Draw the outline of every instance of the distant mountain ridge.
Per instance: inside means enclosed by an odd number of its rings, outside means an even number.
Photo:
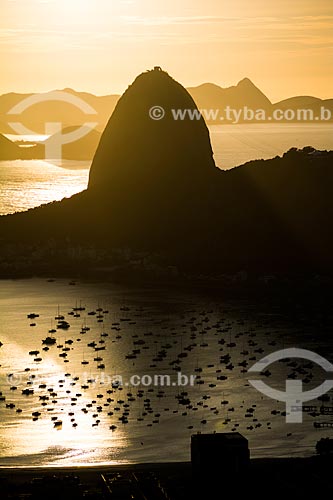
[[[210,109],[224,111],[227,106],[239,110],[245,106],[253,110],[258,109],[264,110],[268,115],[277,109],[288,109],[292,110],[303,109],[310,109],[317,116],[322,106],[331,112],[331,120],[314,120],[314,122],[333,123],[333,99],[324,99],[308,96],[300,96],[292,97],[273,104],[258,87],[249,78],[244,78],[237,85],[225,88],[208,82],[195,87],[186,88],[195,101],[199,110]],[[23,124],[37,133],[45,133],[45,122],[61,122],[63,127],[67,127],[81,124],[86,120],[87,116],[71,104],[50,100],[50,101],[37,104],[26,110],[21,118]],[[98,123],[97,129],[102,132],[120,97],[114,94],[102,96],[97,96],[87,92],[78,92],[68,87],[62,90],[81,99],[95,109],[98,114],[94,117]],[[0,96],[0,133],[8,134],[13,132],[8,122],[17,120],[7,114],[14,106],[27,97],[34,95],[49,95],[51,99],[54,91],[42,94],[26,94],[8,93]],[[205,117],[208,124],[221,123],[220,118],[216,119]],[[287,119],[278,119],[277,123],[298,121]],[[249,122],[241,116],[237,123]],[[223,124],[233,123],[233,120],[224,119]],[[267,118],[266,122],[276,122]]]
[[[209,108],[212,109],[218,108],[222,109],[229,105],[232,108],[238,109],[244,106],[254,109],[271,109],[273,105],[269,99],[254,85],[250,79],[244,78],[235,86],[224,88],[218,86],[214,84],[208,83],[201,85],[198,87],[191,87],[187,89],[197,103],[199,109]]]

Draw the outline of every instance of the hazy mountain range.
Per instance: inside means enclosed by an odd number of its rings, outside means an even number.
[[[27,127],[37,133],[45,133],[45,122],[59,122],[64,127],[80,125],[88,120],[98,122],[97,129],[102,132],[119,99],[119,95],[96,96],[85,92],[77,92],[72,89],[63,89],[68,93],[81,99],[96,111],[97,115],[86,115],[74,106],[68,103],[51,100],[55,90],[48,93],[50,100],[36,104],[19,116],[11,116],[7,114],[14,106],[26,98],[35,94],[24,94],[10,93],[0,96],[0,133],[7,134],[15,133],[8,124],[9,121],[20,121]],[[205,116],[206,122],[210,124],[215,123],[221,123],[220,116],[224,116],[223,124],[234,123],[234,117],[228,118],[225,113],[225,109],[229,107],[238,111],[245,106],[252,110],[264,110],[268,117],[275,109],[283,110],[288,109],[292,110],[307,109],[312,110],[315,116],[320,117],[320,110],[322,106],[330,111],[332,116],[331,123],[333,119],[333,99],[324,100],[309,96],[296,96],[274,104],[246,77],[235,86],[224,88],[211,83],[206,83],[197,87],[192,87],[187,89],[194,100],[199,110],[207,109],[220,110],[218,118],[211,116]],[[236,119],[238,123],[248,122],[243,115]],[[290,123],[296,120],[279,120],[279,123],[286,121]],[[268,123],[274,122],[274,117],[271,121],[267,118]],[[260,117],[260,124],[264,121]],[[322,120],[315,120],[317,124]]]

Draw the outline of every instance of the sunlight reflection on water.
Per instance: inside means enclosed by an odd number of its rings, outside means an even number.
[[[0,376],[1,390],[7,401],[0,403],[0,465],[65,465],[188,460],[190,437],[193,432],[230,431],[234,426],[249,439],[252,456],[282,456],[311,454],[319,432],[313,429],[313,420],[305,414],[303,424],[297,427],[288,425],[279,413],[284,409],[283,404],[265,398],[247,384],[247,376],[241,369],[244,349],[248,350],[248,357],[256,356],[256,348],[265,353],[296,344],[300,347],[315,349],[319,341],[311,329],[296,332],[283,318],[266,317],[252,304],[232,305],[189,293],[124,288],[115,285],[84,283],[69,287],[66,281],[18,280],[1,282],[0,293],[1,323]],[[115,390],[103,381],[94,358],[97,354],[87,343],[105,341],[105,350],[97,352],[105,364],[105,374],[121,374],[126,382],[132,374],[168,374],[175,378],[175,359],[184,374],[199,374],[196,370],[201,367],[204,384],[184,387],[140,387],[144,394],[139,398],[139,388],[131,386]],[[67,331],[56,329],[56,344],[44,352],[42,341],[55,326],[59,310],[72,325]],[[230,353],[234,369],[228,371],[218,358],[225,353]],[[249,431],[250,420],[243,416],[249,407],[255,408],[256,422]],[[182,391],[188,392],[191,406],[180,404],[178,398]],[[78,303],[87,308],[76,318],[71,314]],[[32,328],[27,316],[32,311],[39,314]],[[96,309],[109,310],[98,324]],[[278,382],[286,380],[279,363],[277,369]],[[27,387],[35,389],[32,396],[22,396],[22,390]],[[129,412],[127,424],[118,420],[125,410]],[[87,378],[95,378],[96,382],[83,387]],[[138,355],[130,359],[126,356],[136,348]],[[54,427],[55,419],[63,421],[58,430]],[[36,411],[41,413],[35,422],[31,418]],[[228,375],[225,380],[218,380],[219,374]],[[39,355],[30,355],[31,350],[39,350]],[[82,334],[82,326],[89,326],[89,330]],[[5,407],[9,403],[16,405],[13,409]],[[62,350],[65,345],[71,346],[69,351]],[[273,409],[279,411],[275,416],[270,413]],[[34,361],[35,356],[41,357],[42,361]],[[8,374],[15,375],[8,383]],[[188,355],[178,359],[180,352]],[[314,371],[313,384],[318,379]],[[116,425],[116,430],[110,430],[110,425]],[[67,359],[59,355],[68,353]],[[90,364],[81,365],[85,359]],[[40,396],[50,397],[44,401]],[[87,315],[94,310],[96,315]],[[14,384],[18,390],[10,389]],[[293,435],[286,438],[288,431]],[[224,340],[226,345],[217,341]]]

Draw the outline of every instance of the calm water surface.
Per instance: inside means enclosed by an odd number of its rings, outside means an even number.
[[[293,327],[279,310],[270,314],[251,304],[212,300],[197,293],[129,289],[103,284],[79,283],[74,286],[64,281],[19,280],[0,282],[0,339],[3,345],[0,349],[0,374],[1,392],[6,399],[0,403],[0,466],[97,464],[188,460],[190,437],[193,432],[239,431],[249,439],[252,456],[302,456],[312,454],[317,440],[328,435],[329,431],[314,429],[313,422],[327,420],[333,417],[314,417],[304,413],[303,424],[285,424],[284,404],[264,397],[249,385],[246,369],[266,354],[282,348],[298,346],[319,351],[332,361],[332,348],[327,337],[318,338],[318,334],[300,313],[298,318],[303,327]],[[265,379],[268,384],[283,390],[287,375],[293,373],[308,379],[308,389],[323,381],[323,373],[305,368],[299,360],[294,366],[279,362],[270,367],[271,375]],[[170,386],[131,384],[130,376],[170,375]],[[178,386],[178,369],[184,375],[197,377],[193,386]],[[42,342],[54,328],[56,343],[45,350]],[[69,330],[57,329],[59,315],[71,324]],[[123,384],[121,388],[111,387],[115,376],[121,377]],[[28,396],[21,394],[28,387],[35,392]],[[26,317],[32,312],[40,315],[33,320]],[[57,428],[53,427],[56,421],[63,423]]]

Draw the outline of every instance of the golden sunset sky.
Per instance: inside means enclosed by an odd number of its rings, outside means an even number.
[[[313,95],[324,98],[333,97],[333,0],[327,0],[150,0],[0,0],[0,56],[1,68],[0,93],[10,92],[45,91],[56,88],[70,87],[99,94],[122,93],[137,74],[158,64],[185,86],[194,86],[206,82],[212,82],[222,86],[234,85],[244,77],[249,77],[274,102],[293,95]]]

